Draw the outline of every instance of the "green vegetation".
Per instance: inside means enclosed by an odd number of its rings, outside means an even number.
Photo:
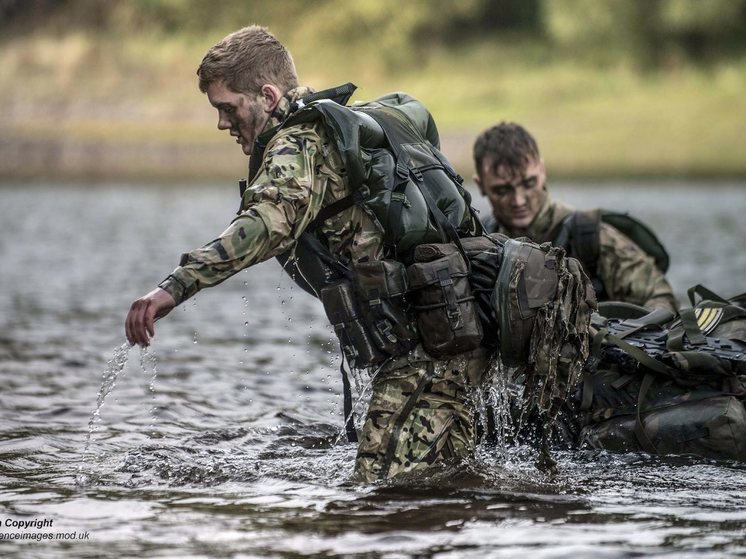
[[[422,99],[433,112],[441,130],[444,150],[464,175],[471,175],[471,145],[479,131],[501,119],[522,122],[536,135],[553,176],[746,176],[743,142],[746,125],[746,0],[430,0],[311,1],[277,0],[273,2],[186,0],[0,0],[0,142],[0,177],[157,178],[233,179],[244,170],[244,157],[215,126],[215,116],[196,86],[194,71],[206,49],[233,29],[255,22],[267,25],[293,52],[302,82],[319,89],[351,80],[359,86],[355,99],[368,99],[392,90],[404,90]]]

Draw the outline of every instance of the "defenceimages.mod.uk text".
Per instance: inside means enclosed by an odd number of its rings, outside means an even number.
[[[0,541],[5,540],[30,540],[34,541],[53,540],[63,541],[78,540],[86,540],[90,539],[90,534],[88,531],[82,532],[75,531],[65,532],[56,532],[42,531],[46,528],[53,528],[54,519],[45,518],[37,518],[26,520],[21,519],[5,518],[0,521],[0,529],[7,529],[14,530],[10,532],[0,531]]]

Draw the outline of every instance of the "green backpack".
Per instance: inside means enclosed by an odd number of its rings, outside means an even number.
[[[646,452],[652,454],[688,454],[717,459],[746,460],[746,309],[743,295],[726,300],[699,285],[688,291],[693,308],[682,309],[678,318],[663,310],[650,312],[640,307],[617,303],[599,304],[599,312],[593,319],[595,334],[592,355],[572,404],[575,417],[580,421],[579,442],[583,446],[619,452]],[[695,304],[696,294],[703,298]]]

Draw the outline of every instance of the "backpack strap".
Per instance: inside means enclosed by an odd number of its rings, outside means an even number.
[[[697,285],[690,287],[687,291],[688,298],[692,306],[696,306],[696,295],[700,296],[702,300],[708,300],[726,304],[731,304],[728,300],[710,290],[701,284],[697,284]]]
[[[642,420],[641,413],[645,397],[652,385],[654,378],[652,374],[648,373],[643,378],[638,395],[635,419],[634,433],[640,445],[644,451],[650,454],[658,454],[658,451],[645,430],[645,426]]]
[[[584,270],[591,280],[598,299],[606,299],[605,287],[598,276],[597,270],[600,253],[600,232],[601,212],[597,210],[580,211],[576,210],[565,217],[555,229],[552,244],[564,248],[570,256],[579,260]]]
[[[251,182],[257,174],[261,166],[264,156],[264,152],[268,143],[296,112],[304,107],[309,103],[323,99],[328,99],[340,105],[346,105],[354,92],[358,87],[349,82],[345,84],[310,94],[297,100],[291,104],[290,110],[281,123],[267,131],[261,134],[256,138],[254,148],[249,160],[248,182]],[[246,186],[239,186],[242,196]]]
[[[589,211],[577,211],[572,214],[572,220],[571,250],[583,264],[589,272],[595,273],[597,267],[600,251],[600,235],[599,231],[600,221],[600,212],[597,210]]]

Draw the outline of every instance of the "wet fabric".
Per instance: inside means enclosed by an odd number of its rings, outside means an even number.
[[[355,467],[355,478],[364,481],[389,478],[401,473],[422,469],[439,462],[454,463],[472,455],[476,442],[476,396],[490,366],[488,350],[480,349],[465,355],[442,361],[414,361],[404,366],[382,373],[374,380],[372,396],[360,439]]]

